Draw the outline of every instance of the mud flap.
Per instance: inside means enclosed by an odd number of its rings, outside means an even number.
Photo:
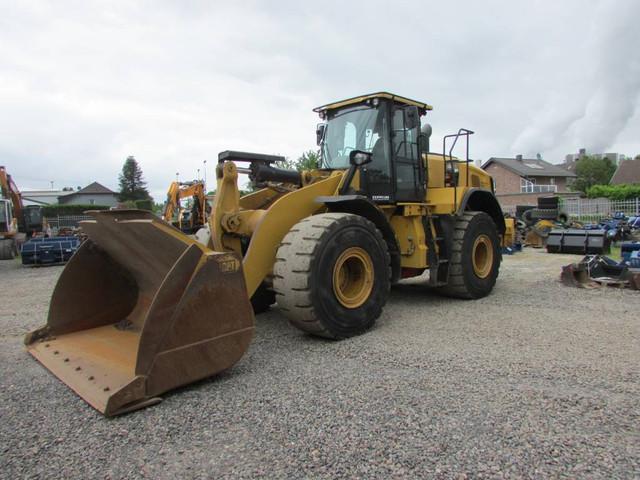
[[[90,212],[95,219],[81,223],[89,237],[67,264],[54,290],[46,326],[27,334],[25,341],[28,351],[59,378],[96,409],[109,416],[157,403],[157,396],[169,390],[215,374],[232,366],[243,356],[253,336],[254,316],[247,294],[240,259],[231,253],[213,252],[148,212],[127,210]]]

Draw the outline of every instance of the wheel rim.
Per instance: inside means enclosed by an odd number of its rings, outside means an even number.
[[[373,288],[374,278],[374,272],[373,263],[368,253],[363,249],[359,247],[350,247],[343,252],[338,258],[334,266],[333,275],[333,289],[336,297],[342,306],[351,309],[361,306],[369,297]]]
[[[494,255],[493,246],[490,238],[486,235],[482,234],[477,237],[474,243],[472,252],[473,266],[475,275],[480,278],[485,278],[489,276],[493,265]]]

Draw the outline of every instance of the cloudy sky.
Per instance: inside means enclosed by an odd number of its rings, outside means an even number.
[[[117,176],[127,155],[134,155],[140,163],[151,192],[159,202],[178,171],[182,180],[193,179],[208,159],[207,177],[211,181],[218,152],[229,149],[279,154],[294,158],[315,146],[316,105],[364,93],[385,90],[434,104],[429,120],[434,129],[432,145],[440,145],[442,135],[464,127],[475,131],[471,146],[473,158],[540,154],[555,164],[582,146],[593,152],[612,151],[633,155],[640,153],[640,29],[640,2],[634,0],[570,1],[337,1],[311,2],[289,1],[70,1],[0,0],[0,159],[22,189],[85,185],[95,180],[117,190]]]

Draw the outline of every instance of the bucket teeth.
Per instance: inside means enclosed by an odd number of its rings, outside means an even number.
[[[234,365],[248,348],[254,329],[253,313],[247,294],[240,260],[234,254],[209,250],[148,212],[118,210],[106,212],[92,212],[93,220],[81,223],[88,237],[66,266],[54,290],[46,326],[27,334],[24,341],[30,353],[91,405],[106,415],[114,415],[155,403],[161,393],[215,374]]]

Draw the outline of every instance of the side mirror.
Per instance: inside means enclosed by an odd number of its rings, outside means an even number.
[[[321,123],[317,125],[316,132],[316,139],[317,145],[321,145],[320,144],[323,138],[326,127],[326,123]]]
[[[419,145],[419,149],[421,153],[428,153],[430,148],[430,137],[432,133],[432,128],[430,124],[426,123],[422,127],[418,139]]]
[[[408,129],[412,129],[418,127],[420,124],[420,117],[417,106],[410,106],[405,108],[404,107],[405,127]]]
[[[349,157],[350,164],[353,166],[362,166],[372,162],[373,158],[372,153],[359,150],[351,150]]]

